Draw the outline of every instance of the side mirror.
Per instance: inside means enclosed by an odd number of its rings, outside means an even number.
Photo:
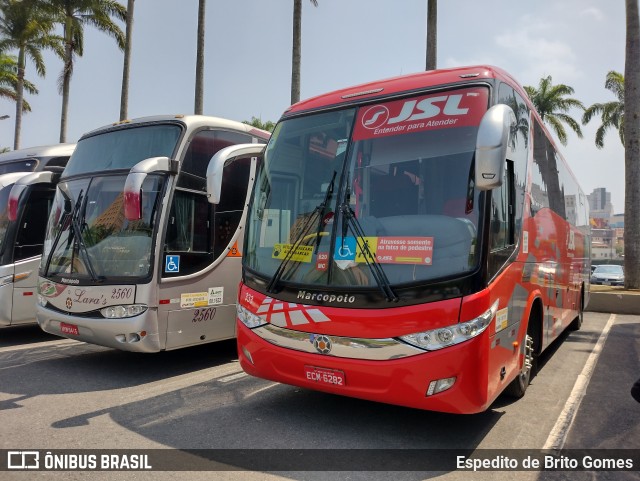
[[[53,172],[37,172],[35,173],[26,173],[16,180],[9,194],[7,206],[7,215],[9,221],[16,221],[18,216],[18,205],[22,194],[27,188],[30,185],[41,183],[49,183],[53,182]]]
[[[221,198],[222,182],[223,170],[226,163],[231,159],[239,157],[258,157],[264,152],[265,144],[239,144],[222,149],[213,156],[210,161],[207,170],[207,196],[209,203],[218,204]]]
[[[512,109],[508,105],[500,104],[492,107],[485,113],[480,123],[477,136],[475,156],[475,185],[478,190],[484,191],[493,189],[502,185],[502,176],[511,134],[516,124],[516,118]]]
[[[130,221],[140,220],[142,217],[142,192],[141,187],[148,174],[154,172],[164,172],[177,173],[178,166],[178,162],[167,157],[154,157],[145,159],[141,161],[132,167],[126,179],[124,189],[124,214],[126,219]]]

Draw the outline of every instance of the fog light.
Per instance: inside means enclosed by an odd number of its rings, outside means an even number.
[[[125,343],[126,341],[126,336],[123,334],[119,334],[115,336],[115,338],[118,342]]]
[[[429,396],[445,391],[451,388],[454,384],[456,380],[456,377],[449,377],[451,378],[446,378],[430,382],[426,395]]]

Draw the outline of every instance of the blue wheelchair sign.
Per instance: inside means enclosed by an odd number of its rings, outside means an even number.
[[[336,237],[336,244],[334,254],[334,260],[355,260],[356,256],[356,241],[355,237],[349,236],[344,238],[340,237]]]
[[[178,255],[167,255],[165,258],[165,272],[170,273],[174,273],[179,272],[180,264],[180,256]]]

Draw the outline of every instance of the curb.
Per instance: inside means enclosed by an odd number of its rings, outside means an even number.
[[[599,312],[619,314],[625,314],[640,315],[640,295],[636,294],[632,294],[615,292],[591,292],[588,304],[585,311],[592,312]]]

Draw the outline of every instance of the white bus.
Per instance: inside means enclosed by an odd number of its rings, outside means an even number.
[[[242,123],[212,117],[179,115],[151,117],[121,122],[92,131],[82,137],[59,182],[47,228],[44,253],[39,273],[37,320],[42,329],[53,334],[128,351],[151,352],[180,348],[234,337],[237,293],[241,257],[238,240],[244,223],[245,208],[257,163],[256,156],[238,156],[229,159],[217,169],[222,177],[222,189],[215,205],[208,201],[206,191],[207,169],[212,156],[223,148],[241,143],[265,144],[271,134]]]
[[[0,327],[12,326],[32,323],[36,323],[35,306],[35,298],[38,276],[38,267],[43,248],[46,224],[55,191],[55,184],[74,149],[75,144],[58,144],[28,148],[0,154]]]

